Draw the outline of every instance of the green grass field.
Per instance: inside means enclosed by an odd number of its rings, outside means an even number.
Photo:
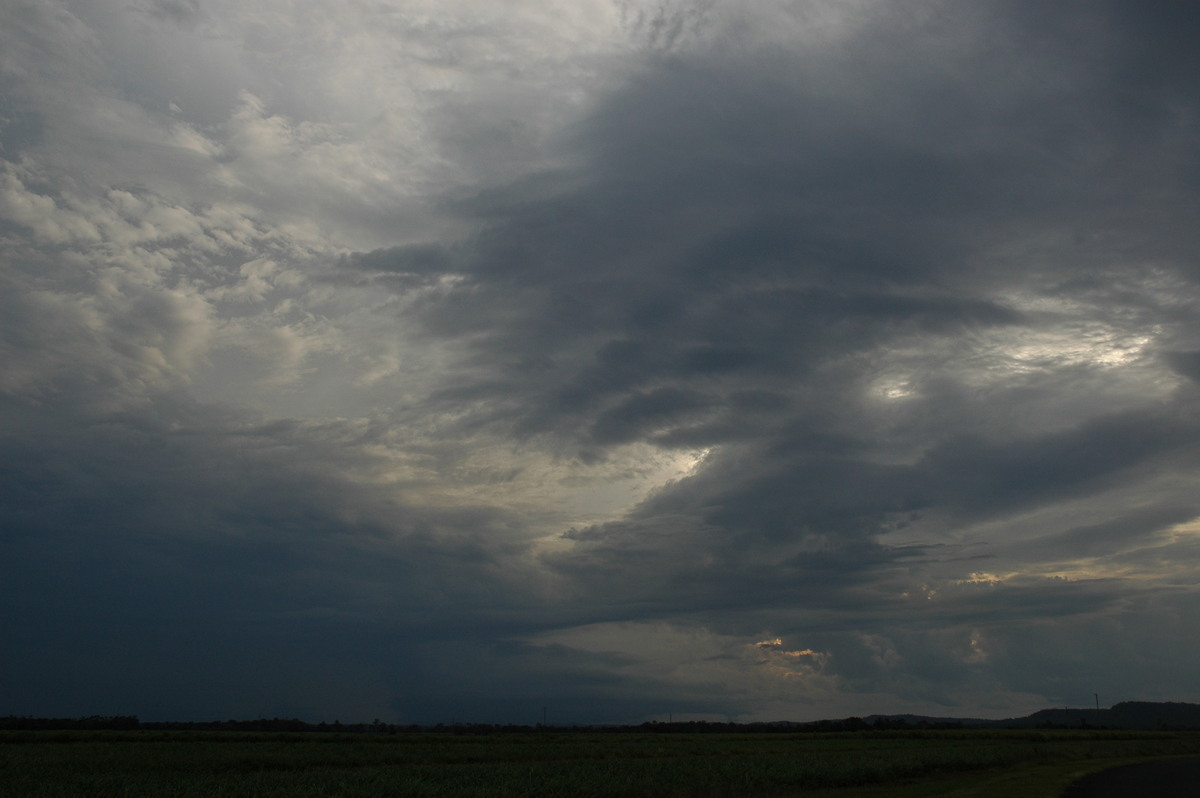
[[[600,734],[566,733],[472,735],[432,734],[366,735],[135,731],[131,732],[0,732],[0,796],[18,798],[253,796],[259,797],[500,796],[786,796],[805,795],[901,797],[1053,796],[1072,779],[1108,765],[1152,757],[1200,754],[1200,734],[1179,733],[982,731],[872,732],[830,734]]]

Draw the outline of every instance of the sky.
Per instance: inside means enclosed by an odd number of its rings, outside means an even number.
[[[1200,698],[1200,50],[1200,8],[1191,2],[755,0],[5,0],[0,22],[0,715],[134,714],[148,721],[298,717],[309,721],[631,723],[655,720],[803,721],[880,713],[1013,718],[1047,706]]]

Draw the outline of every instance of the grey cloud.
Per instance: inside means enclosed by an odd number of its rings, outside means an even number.
[[[638,439],[659,428],[676,425],[706,407],[707,403],[702,396],[675,388],[660,388],[629,397],[616,406],[599,414],[592,428],[592,439],[602,445]]]
[[[416,645],[398,660],[404,665],[396,669],[397,681],[406,684],[391,706],[402,721],[428,723],[471,722],[541,724],[545,707],[547,722],[555,725],[641,722],[649,712],[737,713],[734,702],[714,703],[701,693],[664,696],[663,685],[618,672],[633,659],[616,653],[584,652],[561,645],[471,639]]]
[[[411,245],[366,253],[356,253],[348,258],[347,262],[355,268],[371,271],[396,272],[418,276],[442,274],[450,271],[455,259],[445,248],[435,244]]]
[[[1120,554],[1125,548],[1137,548],[1156,545],[1155,535],[1170,527],[1200,517],[1200,505],[1189,506],[1141,508],[1121,515],[1111,521],[1081,526],[1060,534],[1043,538],[1036,543],[1039,555],[1046,557],[1072,558]]]
[[[1009,675],[1011,682],[1046,696],[1061,696],[1066,702],[1085,703],[1076,697],[1098,691],[1102,697],[1125,696],[1134,693],[1164,697],[1172,688],[1180,663],[1177,658],[1149,653],[1165,643],[1175,650],[1190,650],[1195,644],[1195,634],[1176,614],[1177,608],[1185,612],[1195,605],[1195,596],[1164,602],[1160,596],[1130,601],[1126,610],[1104,618],[1079,619],[1062,622],[1027,622],[1007,633],[1010,643],[997,659],[996,667]],[[1137,686],[1131,686],[1129,675],[1132,670],[1143,674]]]
[[[189,22],[202,17],[202,10],[197,0],[156,0],[147,4],[146,9],[149,14],[167,19],[177,23]]]
[[[962,69],[997,88],[996,92],[956,77],[935,107],[959,107],[950,132],[904,106],[949,76],[922,72],[921,62],[898,69],[913,85],[871,108],[860,101],[875,94],[882,70],[863,68],[866,81],[832,97],[819,91],[820,76],[836,76],[840,64],[813,63],[779,54],[769,70],[754,63],[675,62],[649,70],[599,112],[578,138],[590,157],[587,187],[523,205],[463,248],[464,288],[424,308],[432,332],[473,336],[482,361],[513,366],[489,375],[495,389],[531,398],[526,426],[532,430],[580,428],[580,413],[612,412],[633,395],[702,377],[718,381],[773,375],[803,379],[814,366],[906,336],[967,334],[982,327],[1022,323],[1021,313],[974,292],[991,284],[976,253],[998,246],[997,234],[1026,226],[1089,225],[1087,204],[1103,209],[1108,200],[1087,182],[1108,169],[1058,157],[1044,143],[1020,140],[1052,125],[1069,123],[1081,137],[1104,141],[1105,131],[1076,118],[1073,106],[1089,96],[1073,87],[1058,90],[1062,106],[1035,114],[1021,103],[1027,96],[994,66],[965,59]],[[898,58],[903,44],[884,38],[878,59]],[[1013,128],[1019,138],[991,138],[995,128]],[[723,103],[711,103],[711,86],[722,86]],[[1113,161],[1115,175],[1137,170]]]
[[[873,541],[901,517],[936,507],[984,518],[1105,490],[1118,477],[1187,445],[1194,435],[1187,421],[1157,410],[1106,416],[1091,406],[1076,423],[1029,435],[954,380],[988,364],[962,361],[952,345],[1003,330],[1053,332],[1058,321],[999,300],[997,286],[1091,304],[1099,319],[1116,307],[1129,327],[1165,314],[1136,284],[1112,290],[1088,270],[1089,248],[1046,262],[988,261],[1013,237],[1114,235],[1111,214],[1188,147],[1172,137],[1175,118],[1140,119],[1133,139],[1104,80],[1127,51],[1111,49],[1109,27],[1069,28],[1065,17],[1038,31],[1038,47],[1015,46],[1034,23],[1000,4],[1000,17],[962,16],[944,29],[892,28],[886,15],[847,46],[859,58],[771,52],[755,57],[674,58],[652,62],[580,127],[570,145],[585,154],[583,174],[549,195],[497,208],[491,195],[459,207],[487,222],[488,231],[460,243],[458,268],[468,282],[422,308],[432,334],[470,339],[478,373],[439,397],[481,423],[574,441],[589,462],[609,447],[640,439],[671,447],[745,443],[712,456],[699,474],[664,489],[619,524],[588,531],[577,560],[565,555],[555,566],[628,575],[646,547],[665,560],[689,549],[725,559],[730,585],[742,578],[737,547],[753,539],[781,546],[766,558],[777,573],[819,572],[851,584],[894,558]],[[860,393],[872,369],[886,370],[891,350],[926,350],[902,363],[916,370],[913,427],[863,424]],[[1164,240],[1152,244],[1131,219],[1115,228],[1186,275],[1171,231],[1193,201],[1179,176],[1157,184],[1180,202],[1151,221]],[[1026,401],[1103,376],[1085,366],[1051,366],[1055,373],[1025,395]],[[785,556],[785,543],[822,535],[828,550]],[[1157,84],[1161,74],[1124,74],[1122,87]],[[700,589],[716,606],[730,593]],[[1169,142],[1166,150],[1140,149],[1147,140]],[[1023,401],[1016,387],[994,401]],[[677,588],[664,578],[663,597]]]
[[[0,462],[4,602],[22,611],[5,624],[9,711],[68,714],[104,691],[113,705],[75,711],[376,717],[389,703],[398,720],[540,720],[527,706],[574,706],[554,721],[639,720],[648,697],[667,696],[679,711],[769,714],[786,691],[737,658],[765,633],[813,650],[797,703],[886,694],[905,708],[1070,699],[1064,671],[1078,669],[1115,697],[1127,672],[1160,681],[1162,698],[1195,698],[1183,666],[1146,661],[1186,630],[1196,546],[1173,528],[1194,519],[1196,339],[1196,53],[1178,31],[1193,13],[1181,5],[992,3],[879,9],[848,23],[840,41],[738,46],[758,11],[669,3],[625,15],[642,48],[586,114],[552,135],[524,140],[501,114],[449,102],[428,127],[468,121],[444,146],[494,182],[421,198],[417,215],[373,181],[377,165],[408,192],[421,181],[382,167],[402,150],[357,148],[352,127],[304,118],[303,80],[279,88],[283,111],[252,95],[280,65],[248,78],[125,74],[151,56],[106,54],[104,75],[148,106],[186,88],[196,127],[162,127],[212,143],[242,135],[243,157],[181,166],[177,176],[220,175],[183,203],[134,183],[179,159],[156,150],[122,177],[122,195],[189,219],[194,231],[151,235],[108,184],[135,140],[117,131],[76,156],[40,172],[23,160],[5,234]],[[5,141],[48,159],[89,130],[68,99],[90,84],[71,70],[122,36],[97,21],[98,44],[7,103]],[[716,636],[694,682],[642,651],[660,626]],[[166,0],[141,6],[183,37],[201,6]],[[642,631],[607,648],[559,643],[622,624]],[[57,54],[76,40],[38,16],[31,28]],[[325,231],[375,230],[350,254]],[[223,369],[218,339],[259,359]],[[337,187],[305,212],[302,187]],[[276,369],[288,374],[274,389],[248,389]],[[728,666],[730,694],[713,698],[711,686]],[[273,416],[237,403],[256,390]],[[372,352],[370,375],[348,354]],[[255,696],[268,671],[282,686]],[[291,414],[310,400],[325,417]],[[309,232],[265,220],[298,217]]]
[[[533,599],[524,586],[495,570],[501,560],[518,558],[523,545],[510,520],[491,508],[427,509],[397,506],[386,495],[358,488],[341,475],[361,456],[338,435],[295,424],[237,427],[205,410],[160,403],[158,421],[141,414],[120,418],[82,419],[4,403],[4,467],[0,469],[5,519],[3,595],[5,604],[17,610],[5,623],[5,636],[21,646],[6,646],[5,671],[22,677],[2,698],[12,711],[43,712],[57,706],[197,718],[244,713],[251,704],[267,714],[319,716],[346,711],[374,712],[398,684],[373,682],[361,696],[337,683],[337,676],[367,659],[382,663],[394,641],[468,633],[487,615],[491,635],[529,628],[503,619]],[[22,664],[34,653],[61,663],[65,683],[42,680]],[[264,668],[278,674],[285,687],[253,695]],[[307,674],[328,687],[298,689]],[[193,688],[180,690],[180,679],[193,677]],[[76,683],[82,667],[89,681]]]
[[[1189,351],[1185,352],[1163,352],[1163,357],[1167,364],[1176,372],[1194,381],[1200,382],[1200,351]]]
[[[1147,413],[1095,420],[1065,431],[1026,441],[992,444],[976,439],[960,439],[939,446],[928,454],[929,478],[924,482],[946,499],[965,508],[1043,500],[1048,496],[1064,497],[1083,491],[1103,489],[1109,481],[1155,457],[1163,457],[1173,451],[1190,447],[1197,433],[1192,424],[1155,413]]]

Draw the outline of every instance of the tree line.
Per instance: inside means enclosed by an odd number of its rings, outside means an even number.
[[[84,731],[110,730],[115,731],[214,731],[296,733],[300,732],[374,734],[421,733],[476,734],[533,733],[541,731],[603,733],[742,733],[849,732],[873,730],[934,729],[962,729],[961,722],[911,722],[903,718],[876,717],[870,722],[858,717],[802,723],[741,723],[710,721],[646,722],[635,725],[567,725],[561,726],[509,724],[459,723],[426,725],[386,723],[376,718],[373,722],[343,723],[339,721],[313,723],[294,718],[278,718],[246,720],[186,721],[141,721],[134,715],[92,716],[77,718],[44,718],[25,716],[0,717],[0,730],[17,731],[79,730]]]

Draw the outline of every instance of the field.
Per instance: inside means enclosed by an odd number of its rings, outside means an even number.
[[[416,797],[593,796],[872,796],[1053,796],[1072,778],[1117,763],[1152,757],[1200,754],[1200,734],[1154,732],[980,731],[911,731],[822,734],[618,734],[563,733],[471,735],[422,733],[389,735],[202,732],[45,732],[0,732],[0,797],[26,798],[100,796],[175,798],[209,796],[304,797],[411,796]]]

